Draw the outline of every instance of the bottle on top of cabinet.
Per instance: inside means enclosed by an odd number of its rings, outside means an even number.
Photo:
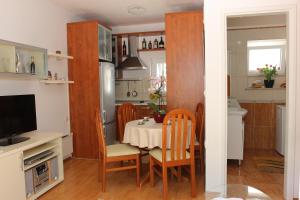
[[[148,49],[152,49],[152,42],[150,40],[148,44]]]
[[[142,49],[146,49],[147,47],[147,43],[145,38],[143,38],[142,45]]]
[[[154,42],[153,47],[156,48],[154,49],[159,48],[159,43],[157,39],[155,39]]]
[[[126,56],[127,54],[127,49],[125,41],[123,43],[122,49],[123,47],[123,51],[122,52],[123,56]]]
[[[162,35],[159,43],[159,48],[164,48],[164,43]]]

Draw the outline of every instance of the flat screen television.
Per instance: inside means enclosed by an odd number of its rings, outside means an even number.
[[[31,94],[29,95],[22,95],[4,96],[0,96],[0,146],[5,146],[14,144],[25,141],[30,138],[22,137],[18,136],[23,133],[36,130],[37,128],[36,115],[35,96]]]

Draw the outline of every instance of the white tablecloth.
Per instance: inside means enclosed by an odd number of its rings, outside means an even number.
[[[138,120],[132,121],[127,123],[125,127],[124,137],[123,139],[123,143],[128,143],[128,144],[142,148],[147,148],[151,149],[157,147],[163,148],[162,147],[162,123],[157,123],[153,120],[155,119],[151,119],[143,125],[138,125]],[[188,148],[190,144],[191,123],[189,120],[188,125],[188,129],[187,148]],[[167,146],[170,147],[170,134],[168,134],[167,141]],[[169,130],[168,133],[170,132]]]

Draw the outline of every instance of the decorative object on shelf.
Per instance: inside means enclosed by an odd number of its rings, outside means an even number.
[[[161,36],[159,44],[159,48],[164,48],[164,44],[163,37]]]
[[[48,70],[48,80],[52,80],[52,74],[50,70]]]
[[[148,49],[152,49],[152,42],[150,40],[148,44]]]
[[[160,48],[159,47],[159,43],[157,39],[155,39],[154,42],[154,49]]]
[[[266,64],[265,67],[261,68],[258,68],[257,70],[264,74],[265,77],[264,84],[266,88],[273,88],[274,82],[273,76],[277,75],[277,69],[276,65],[274,66]]]
[[[35,67],[34,56],[31,56],[31,60],[30,69],[30,73],[34,75],[35,73]]]
[[[58,80],[58,74],[56,72],[54,75],[54,80]]]
[[[264,84],[262,80],[255,80],[251,85],[252,88],[262,88]]]
[[[125,41],[123,43],[122,49],[123,47],[122,55],[125,56],[127,55],[127,49]]]
[[[151,103],[148,103],[149,107],[154,111],[154,119],[156,123],[162,123],[164,118],[166,114],[166,112],[163,108],[162,110],[163,98],[163,89],[164,89],[166,85],[166,81],[165,77],[162,76],[160,77],[151,78],[151,86],[149,89],[150,94],[149,96],[152,101]]]
[[[20,70],[21,66],[20,55],[19,53],[16,53],[16,73],[22,72]]]
[[[56,50],[56,52],[55,53],[60,55],[61,53],[61,51],[60,50]]]
[[[285,82],[281,84],[280,83],[280,88],[286,88],[286,83]]]
[[[147,43],[145,38],[143,38],[142,45],[142,49],[147,49]]]

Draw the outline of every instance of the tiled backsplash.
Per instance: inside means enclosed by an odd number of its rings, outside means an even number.
[[[163,51],[159,51],[155,52],[141,52],[139,53],[140,57],[146,65],[147,69],[145,70],[124,70],[123,73],[123,79],[129,79],[140,80],[138,81],[116,81],[116,85],[115,89],[116,93],[116,100],[119,101],[150,101],[149,97],[150,79],[151,76],[155,76],[156,72],[155,71],[157,67],[157,64],[161,63],[165,63],[165,52]],[[134,96],[127,97],[128,87],[128,82],[129,84],[129,91],[131,92],[135,90],[136,90],[138,94],[137,97],[132,97]]]
[[[116,100],[127,101],[145,101],[149,100],[149,94],[148,89],[150,86],[150,81],[148,80],[142,80],[140,81],[116,81]],[[135,91],[139,94],[135,97],[133,97],[132,94],[133,91]],[[131,94],[129,98],[127,95],[127,92],[130,91]]]

